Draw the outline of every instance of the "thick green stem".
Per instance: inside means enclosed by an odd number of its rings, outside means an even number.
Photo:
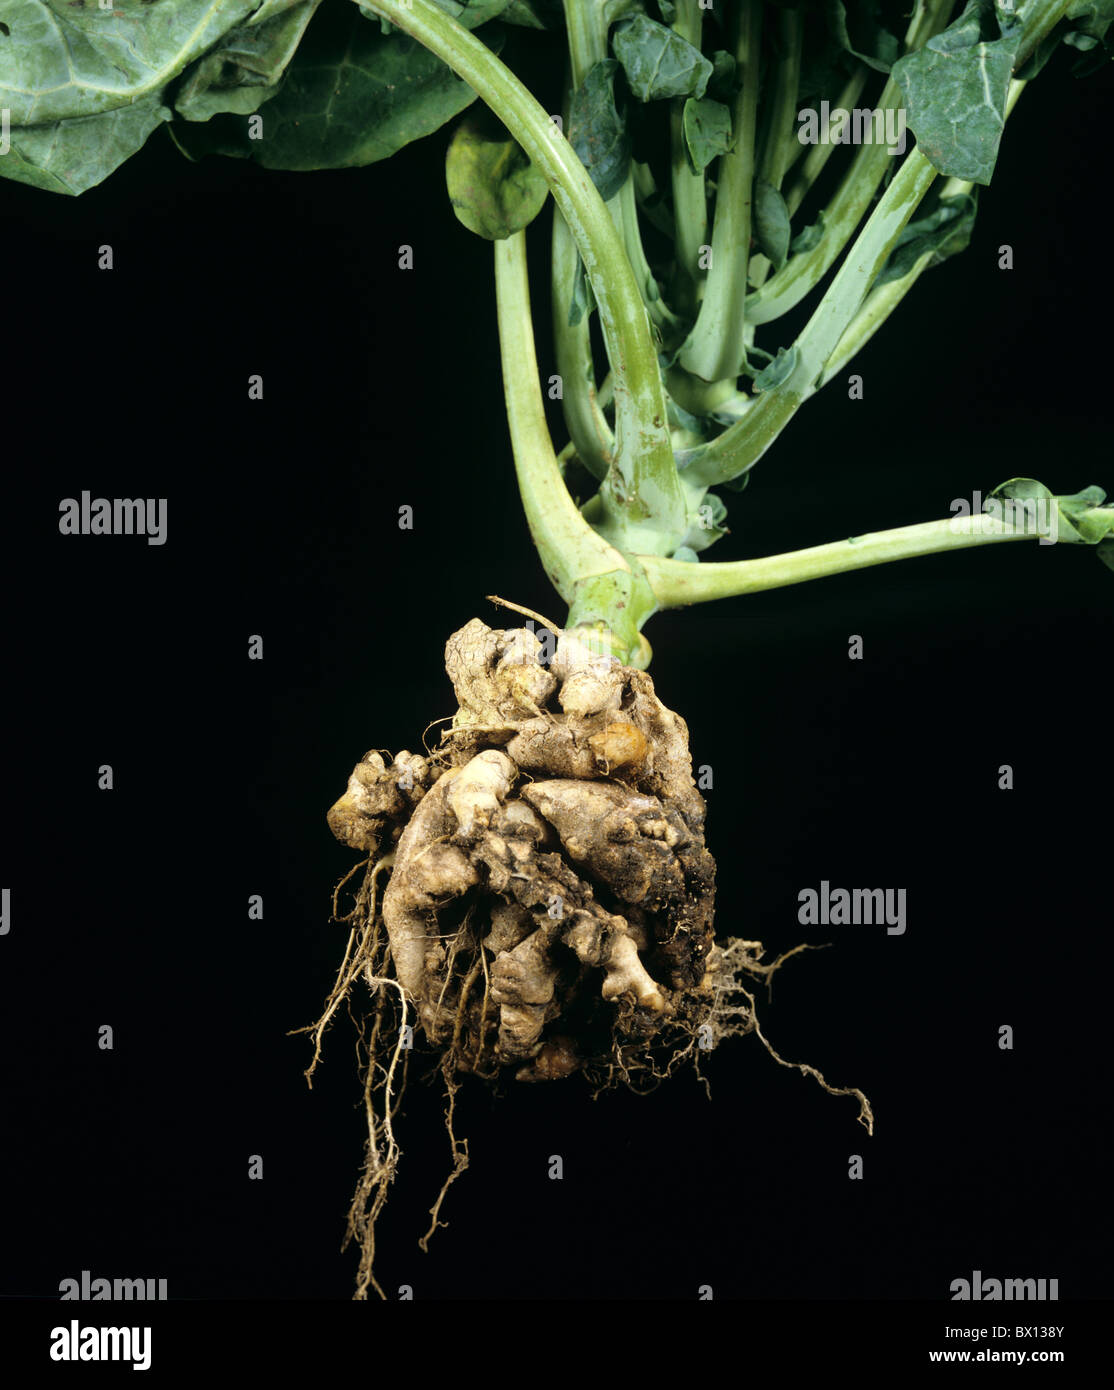
[[[762,8],[761,0],[740,0],[735,56],[742,82],[733,113],[734,148],[720,157],[711,249],[711,264],[697,320],[678,358],[683,369],[709,382],[736,381],[744,365],[744,314],[750,241],[761,36]]]
[[[540,104],[497,56],[430,0],[365,0],[365,7],[381,15],[436,54],[489,105],[543,175],[577,245],[596,298],[605,345],[614,377],[616,460],[602,490],[613,534],[638,543],[622,547],[668,554],[686,530],[684,499],[673,458],[658,360],[647,315],[621,239],[584,166]]]
[[[550,580],[569,606],[566,627],[590,627],[624,663],[644,668],[650,660],[650,648],[639,629],[657,606],[640,562],[621,555],[590,526],[575,505],[564,484],[547,429],[537,365],[531,312],[524,231],[494,243],[497,311],[506,408],[519,487],[530,534]]]
[[[836,574],[898,560],[984,544],[1040,538],[1038,531],[1018,527],[985,513],[969,517],[954,517],[865,535],[776,556],[726,563],[689,563],[647,556],[641,560],[660,608],[669,608],[788,586]]]
[[[627,562],[586,523],[569,494],[560,473],[547,426],[537,363],[529,295],[524,231],[494,243],[497,311],[506,408],[519,487],[530,532],[547,574],[562,598],[572,604],[578,584],[589,577],[627,568]]]
[[[862,303],[866,292],[892,250],[899,235],[937,175],[934,167],[914,148],[892,180],[794,346],[796,360],[792,371],[782,384],[761,394],[742,419],[690,458],[685,479],[710,487],[741,475],[763,455],[813,388]]]

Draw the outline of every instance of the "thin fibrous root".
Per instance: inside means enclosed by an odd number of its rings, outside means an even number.
[[[383,1301],[387,1298],[373,1272],[376,1226],[398,1167],[401,1151],[395,1136],[393,1121],[395,1110],[395,1077],[407,1030],[407,1003],[404,991],[395,980],[371,974],[369,969],[365,976],[368,988],[397,991],[400,1003],[400,1018],[397,1036],[383,1082],[382,1149],[374,1103],[375,1081],[375,1059],[368,1056],[365,1074],[364,1099],[368,1130],[363,1171],[351,1204],[342,1252],[354,1238],[361,1251],[357,1277],[355,1300],[366,1300],[369,1285]]]
[[[448,1224],[439,1219],[442,1205],[450,1186],[469,1166],[468,1144],[467,1139],[458,1139],[454,1130],[455,1098],[460,1085],[452,1069],[451,1054],[446,1053],[442,1060],[442,1072],[446,1089],[445,1121],[453,1164],[430,1211],[431,1222],[429,1227],[418,1243],[423,1252],[427,1254],[429,1241],[437,1229]]]
[[[761,1030],[754,998],[741,982],[741,975],[765,976],[768,984],[774,970],[797,952],[808,947],[807,943],[783,954],[767,966],[751,955],[751,948],[757,947],[761,951],[761,943],[732,940],[719,953],[717,976],[719,980],[712,1014],[714,1031],[723,1037],[753,1031],[771,1056],[778,1064],[813,1077],[828,1094],[853,1096],[859,1101],[860,1109],[857,1118],[873,1136],[874,1116],[869,1100],[860,1089],[852,1087],[835,1087],[829,1084],[821,1072],[810,1064],[787,1061],[778,1054]],[[741,994],[748,1001],[745,1009],[731,1003],[730,996],[735,993]]]
[[[288,1036],[309,1032],[313,1032],[314,1054],[311,1063],[304,1073],[308,1085],[312,1090],[312,1077],[321,1058],[321,1046],[324,1033],[337,1008],[347,998],[352,984],[359,975],[366,961],[376,916],[375,881],[381,869],[390,867],[395,860],[393,851],[378,860],[370,870],[361,894],[366,890],[371,896],[362,927],[354,926],[350,932],[344,956],[324,1011],[316,1023],[288,1031]],[[352,869],[338,884],[333,895],[333,908],[334,920],[348,920],[361,909],[360,898],[349,914],[342,918],[336,917],[337,894],[357,869]],[[358,937],[359,945],[353,959],[351,950]],[[356,868],[370,862],[365,859]]]

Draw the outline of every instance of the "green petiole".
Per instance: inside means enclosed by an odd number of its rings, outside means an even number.
[[[659,607],[663,609],[783,587],[893,561],[987,544],[1040,538],[1035,530],[1018,527],[991,515],[981,514],[971,517],[943,519],[872,533],[775,556],[732,562],[695,564],[645,556],[643,565]],[[1086,515],[1105,520],[1109,509],[1097,508]]]

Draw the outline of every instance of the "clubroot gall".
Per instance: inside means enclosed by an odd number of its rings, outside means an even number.
[[[493,630],[476,618],[449,639],[444,660],[459,705],[435,752],[365,753],[327,819],[335,837],[366,856],[352,874],[362,874],[354,904],[341,920],[351,923],[348,948],[326,1010],[314,1026],[313,1078],[325,1030],[342,1002],[361,1013],[351,994],[365,985],[371,996],[361,1029],[368,1136],[363,1172],[350,1210],[349,1231],[362,1247],[357,1297],[380,1287],[374,1277],[375,1226],[401,1158],[393,1124],[418,1034],[444,1082],[452,1167],[434,1206],[423,1249],[436,1228],[447,1186],[467,1167],[467,1146],[453,1131],[453,1106],[461,1077],[550,1083],[580,1073],[596,1093],[616,1085],[647,1091],[688,1062],[699,1073],[700,1055],[727,1037],[760,1031],[750,984],[769,979],[785,957],[766,964],[761,942],[714,939],[715,864],[704,840],[705,803],[693,780],[687,725],[657,698],[649,674],[623,664],[582,631]],[[858,1099],[860,1120],[873,1131],[871,1105],[858,1089],[832,1087],[812,1066],[786,1063],[766,1044],[775,1059],[814,1076],[826,1090]]]
[[[525,519],[545,573],[568,609],[562,624],[492,629],[477,619],[448,639],[445,665],[459,705],[435,750],[364,755],[329,817],[333,833],[363,856],[333,900],[350,938],[335,986],[313,1033],[312,1078],[326,1030],[344,1004],[360,1028],[368,1133],[367,1157],[348,1223],[362,1250],[357,1296],[379,1288],[373,1274],[375,1226],[400,1159],[394,1124],[411,1059],[421,1054],[445,1083],[452,1180],[468,1162],[452,1123],[458,1085],[583,1077],[592,1088],[653,1086],[727,1035],[760,1031],[752,989],[775,971],[758,942],[715,939],[713,868],[683,720],[655,697],[644,625],[656,612],[949,550],[1033,539],[1089,546],[1114,568],[1114,510],[1099,487],[1057,492],[1030,477],[1011,477],[987,494],[987,508],[948,517],[938,489],[931,519],[781,554],[706,563],[754,470],[807,400],[843,373],[921,277],[968,247],[1010,114],[1045,65],[1068,55],[1084,77],[1110,57],[1111,0],[309,0],[117,0],[110,10],[58,0],[9,0],[0,50],[0,107],[11,127],[0,176],[75,195],[105,179],[163,123],[189,160],[220,154],[283,170],[358,170],[460,119],[444,148],[448,199],[462,225],[491,242],[506,414]],[[553,343],[542,374],[535,341],[526,238],[552,204],[546,285],[552,297]],[[514,71],[540,54],[563,88],[549,111]],[[964,444],[921,395],[914,421],[958,455]],[[560,404],[568,444],[554,451],[542,382]],[[832,486],[822,453],[797,465],[811,484]],[[991,481],[973,473],[972,496]]]

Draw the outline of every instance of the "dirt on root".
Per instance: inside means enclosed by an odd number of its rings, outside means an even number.
[[[357,1030],[368,1132],[363,1171],[351,1205],[346,1236],[361,1248],[356,1298],[383,1292],[374,1274],[375,1229],[401,1157],[393,1125],[412,1059],[420,1056],[443,1085],[451,1167],[420,1245],[434,1235],[449,1185],[468,1167],[467,1143],[454,1130],[455,1097],[464,1075],[487,1081],[553,1082],[580,1073],[595,1094],[617,1085],[646,1092],[687,1064],[700,1074],[700,1058],[728,1037],[755,1032],[777,1062],[811,1075],[829,1092],[858,1098],[860,1122],[873,1131],[871,1107],[858,1089],[831,1087],[815,1068],[781,1059],[762,1035],[749,986],[764,981],[802,946],[767,964],[759,941],[714,940],[715,864],[704,843],[705,804],[693,780],[686,724],[656,698],[651,677],[596,650],[587,633],[527,628],[494,631],[476,618],[448,639],[445,663],[459,706],[436,751],[364,754],[327,819],[335,836],[364,855],[334,892],[333,919],[350,925],[347,949],[323,1015],[310,1027],[315,1053],[306,1075],[311,1084],[326,1029],[344,1004]],[[368,1005],[353,1003],[361,980],[371,994]],[[338,898],[355,887],[350,907],[342,913]]]

